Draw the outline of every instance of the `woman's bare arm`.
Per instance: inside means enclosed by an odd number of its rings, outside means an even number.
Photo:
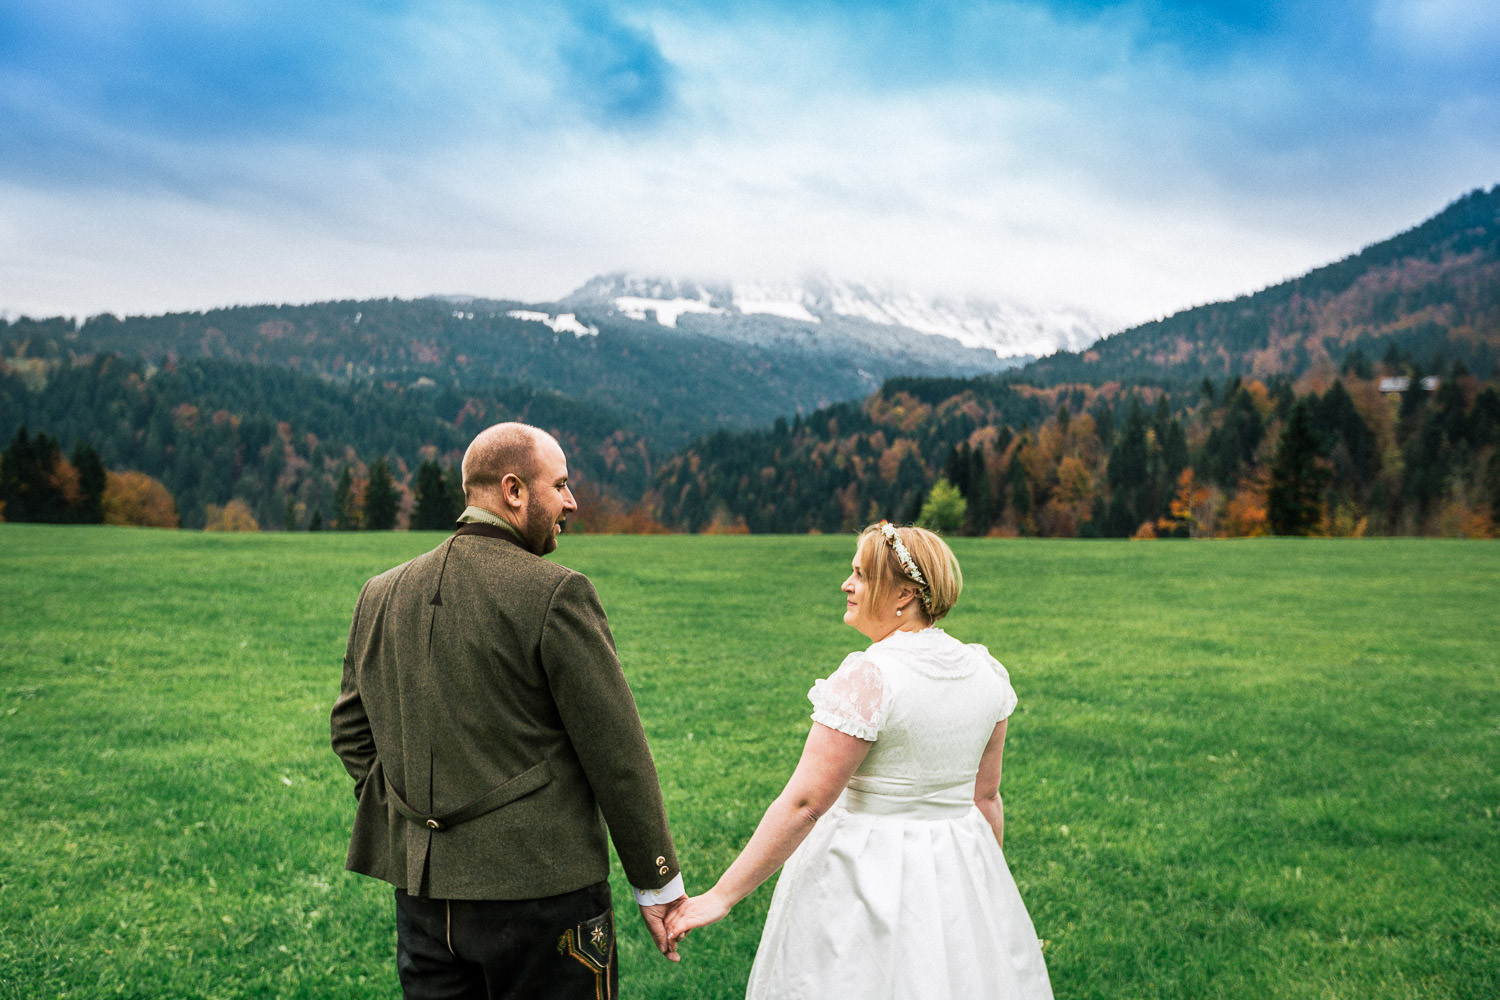
[[[793,853],[827,809],[833,805],[873,744],[814,722],[799,763],[784,790],[768,808],[746,846],[710,891],[682,903],[668,918],[668,933],[674,940],[694,928],[720,920],[729,909],[769,878]]]
[[[1004,818],[1003,801],[999,793],[999,787],[1002,775],[1002,758],[1008,720],[1001,720],[995,727],[982,755],[976,778],[974,797],[975,803],[993,830],[997,843],[1003,848]]]

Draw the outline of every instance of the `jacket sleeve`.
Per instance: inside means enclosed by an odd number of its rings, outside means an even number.
[[[659,889],[680,872],[666,819],[658,776],[632,694],[625,679],[602,606],[591,583],[582,574],[570,573],[554,592],[542,632],[541,657],[558,710],[602,813],[629,882],[639,890]]]
[[[340,691],[332,709],[330,722],[332,747],[355,782],[354,795],[358,798],[376,760],[376,750],[371,726],[358,687],[359,631],[360,613],[364,606],[368,584],[361,595],[354,614],[344,656]]]

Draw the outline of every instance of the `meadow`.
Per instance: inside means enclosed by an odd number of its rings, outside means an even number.
[[[1021,700],[1006,747],[1006,853],[1039,932],[1058,998],[1360,998],[1480,998],[1500,995],[1500,544],[1402,539],[1103,542],[956,539],[967,587],[946,627],[961,639],[983,642],[1008,666]],[[221,535],[135,529],[0,524],[0,997],[396,998],[390,890],[342,870],[353,788],[328,746],[328,718],[353,601],[364,578],[436,544],[442,536],[418,533]],[[564,536],[556,559],[591,575],[600,591],[653,746],[689,889],[706,889],[733,857],[795,764],[808,726],[806,689],[863,642],[839,620],[851,537]],[[647,998],[739,998],[771,891],[766,885],[721,924],[693,934],[677,967],[653,952],[615,865],[624,995]]]

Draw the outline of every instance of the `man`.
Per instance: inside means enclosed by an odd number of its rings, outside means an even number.
[[[356,811],[346,867],[396,886],[399,977],[407,998],[506,997],[615,997],[617,958],[609,888],[605,824],[658,950],[676,962],[663,920],[685,898],[652,757],[598,597],[587,577],[545,560],[576,503],[569,488],[566,458],[556,439],[536,428],[508,422],[481,431],[464,455],[462,473],[467,506],[456,533],[435,549],[366,582],[355,610],[331,725],[333,747],[355,781]]]

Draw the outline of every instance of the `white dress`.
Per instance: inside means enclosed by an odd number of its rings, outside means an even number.
[[[812,688],[813,720],[874,744],[844,792],[788,860],[777,883],[747,988],[748,1000],[827,1000],[831,998],[1050,1000],[1052,994],[1038,938],[993,832],[972,800],[978,763],[995,725],[1010,714],[1018,701],[1005,670],[980,644],[962,644],[935,627],[917,633],[899,632],[847,657],[836,672]]]

